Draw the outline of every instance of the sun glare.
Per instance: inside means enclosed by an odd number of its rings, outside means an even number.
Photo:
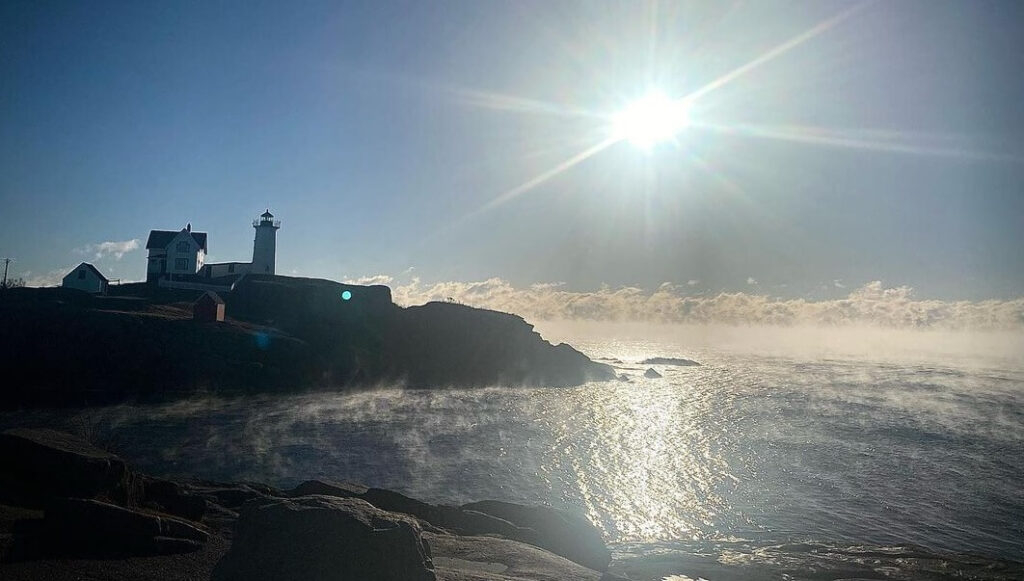
[[[661,93],[652,93],[631,103],[612,117],[612,132],[615,139],[628,141],[638,147],[648,150],[658,144],[672,139],[689,124],[689,103],[685,100],[673,100]]]

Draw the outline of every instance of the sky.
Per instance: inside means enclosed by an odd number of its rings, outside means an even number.
[[[955,306],[996,300],[1008,319],[1024,326],[1024,82],[1024,4],[1010,1],[777,2],[319,2],[2,2],[0,17],[0,257],[12,257],[11,274],[34,284],[52,284],[83,259],[95,263],[109,278],[144,279],[148,230],[192,228],[209,233],[209,261],[250,260],[253,219],[268,207],[283,224],[278,234],[277,273],[391,283],[408,301],[487,287],[507,298],[549,291],[544,301],[633,293],[644,309],[662,291],[689,316],[684,302],[739,296],[777,304],[882,297]],[[687,102],[689,122],[666,141],[645,149],[619,137],[613,129],[617,113],[652,92]]]

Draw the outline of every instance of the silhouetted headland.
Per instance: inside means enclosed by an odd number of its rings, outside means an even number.
[[[348,285],[326,280],[250,274],[221,296],[227,313],[224,322],[194,320],[194,304],[203,291],[161,288],[141,283],[111,287],[109,296],[96,296],[72,289],[11,289],[0,296],[0,363],[8,379],[0,397],[3,407],[101,405],[121,402],[170,400],[198,393],[230,395],[311,390],[348,390],[392,383],[417,388],[535,385],[568,386],[615,377],[609,366],[594,362],[567,344],[550,345],[520,316],[443,302],[405,308],[393,304],[389,287]]]

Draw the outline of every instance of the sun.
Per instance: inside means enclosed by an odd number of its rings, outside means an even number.
[[[613,116],[611,129],[614,139],[625,140],[645,150],[649,150],[658,144],[672,139],[689,124],[689,103],[685,100],[674,100],[659,92],[652,92],[630,104]]]

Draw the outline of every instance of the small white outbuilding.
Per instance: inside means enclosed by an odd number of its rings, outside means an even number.
[[[81,290],[94,294],[106,294],[108,289],[109,283],[108,279],[99,272],[92,264],[83,262],[63,277],[62,284],[62,288],[69,288]]]

